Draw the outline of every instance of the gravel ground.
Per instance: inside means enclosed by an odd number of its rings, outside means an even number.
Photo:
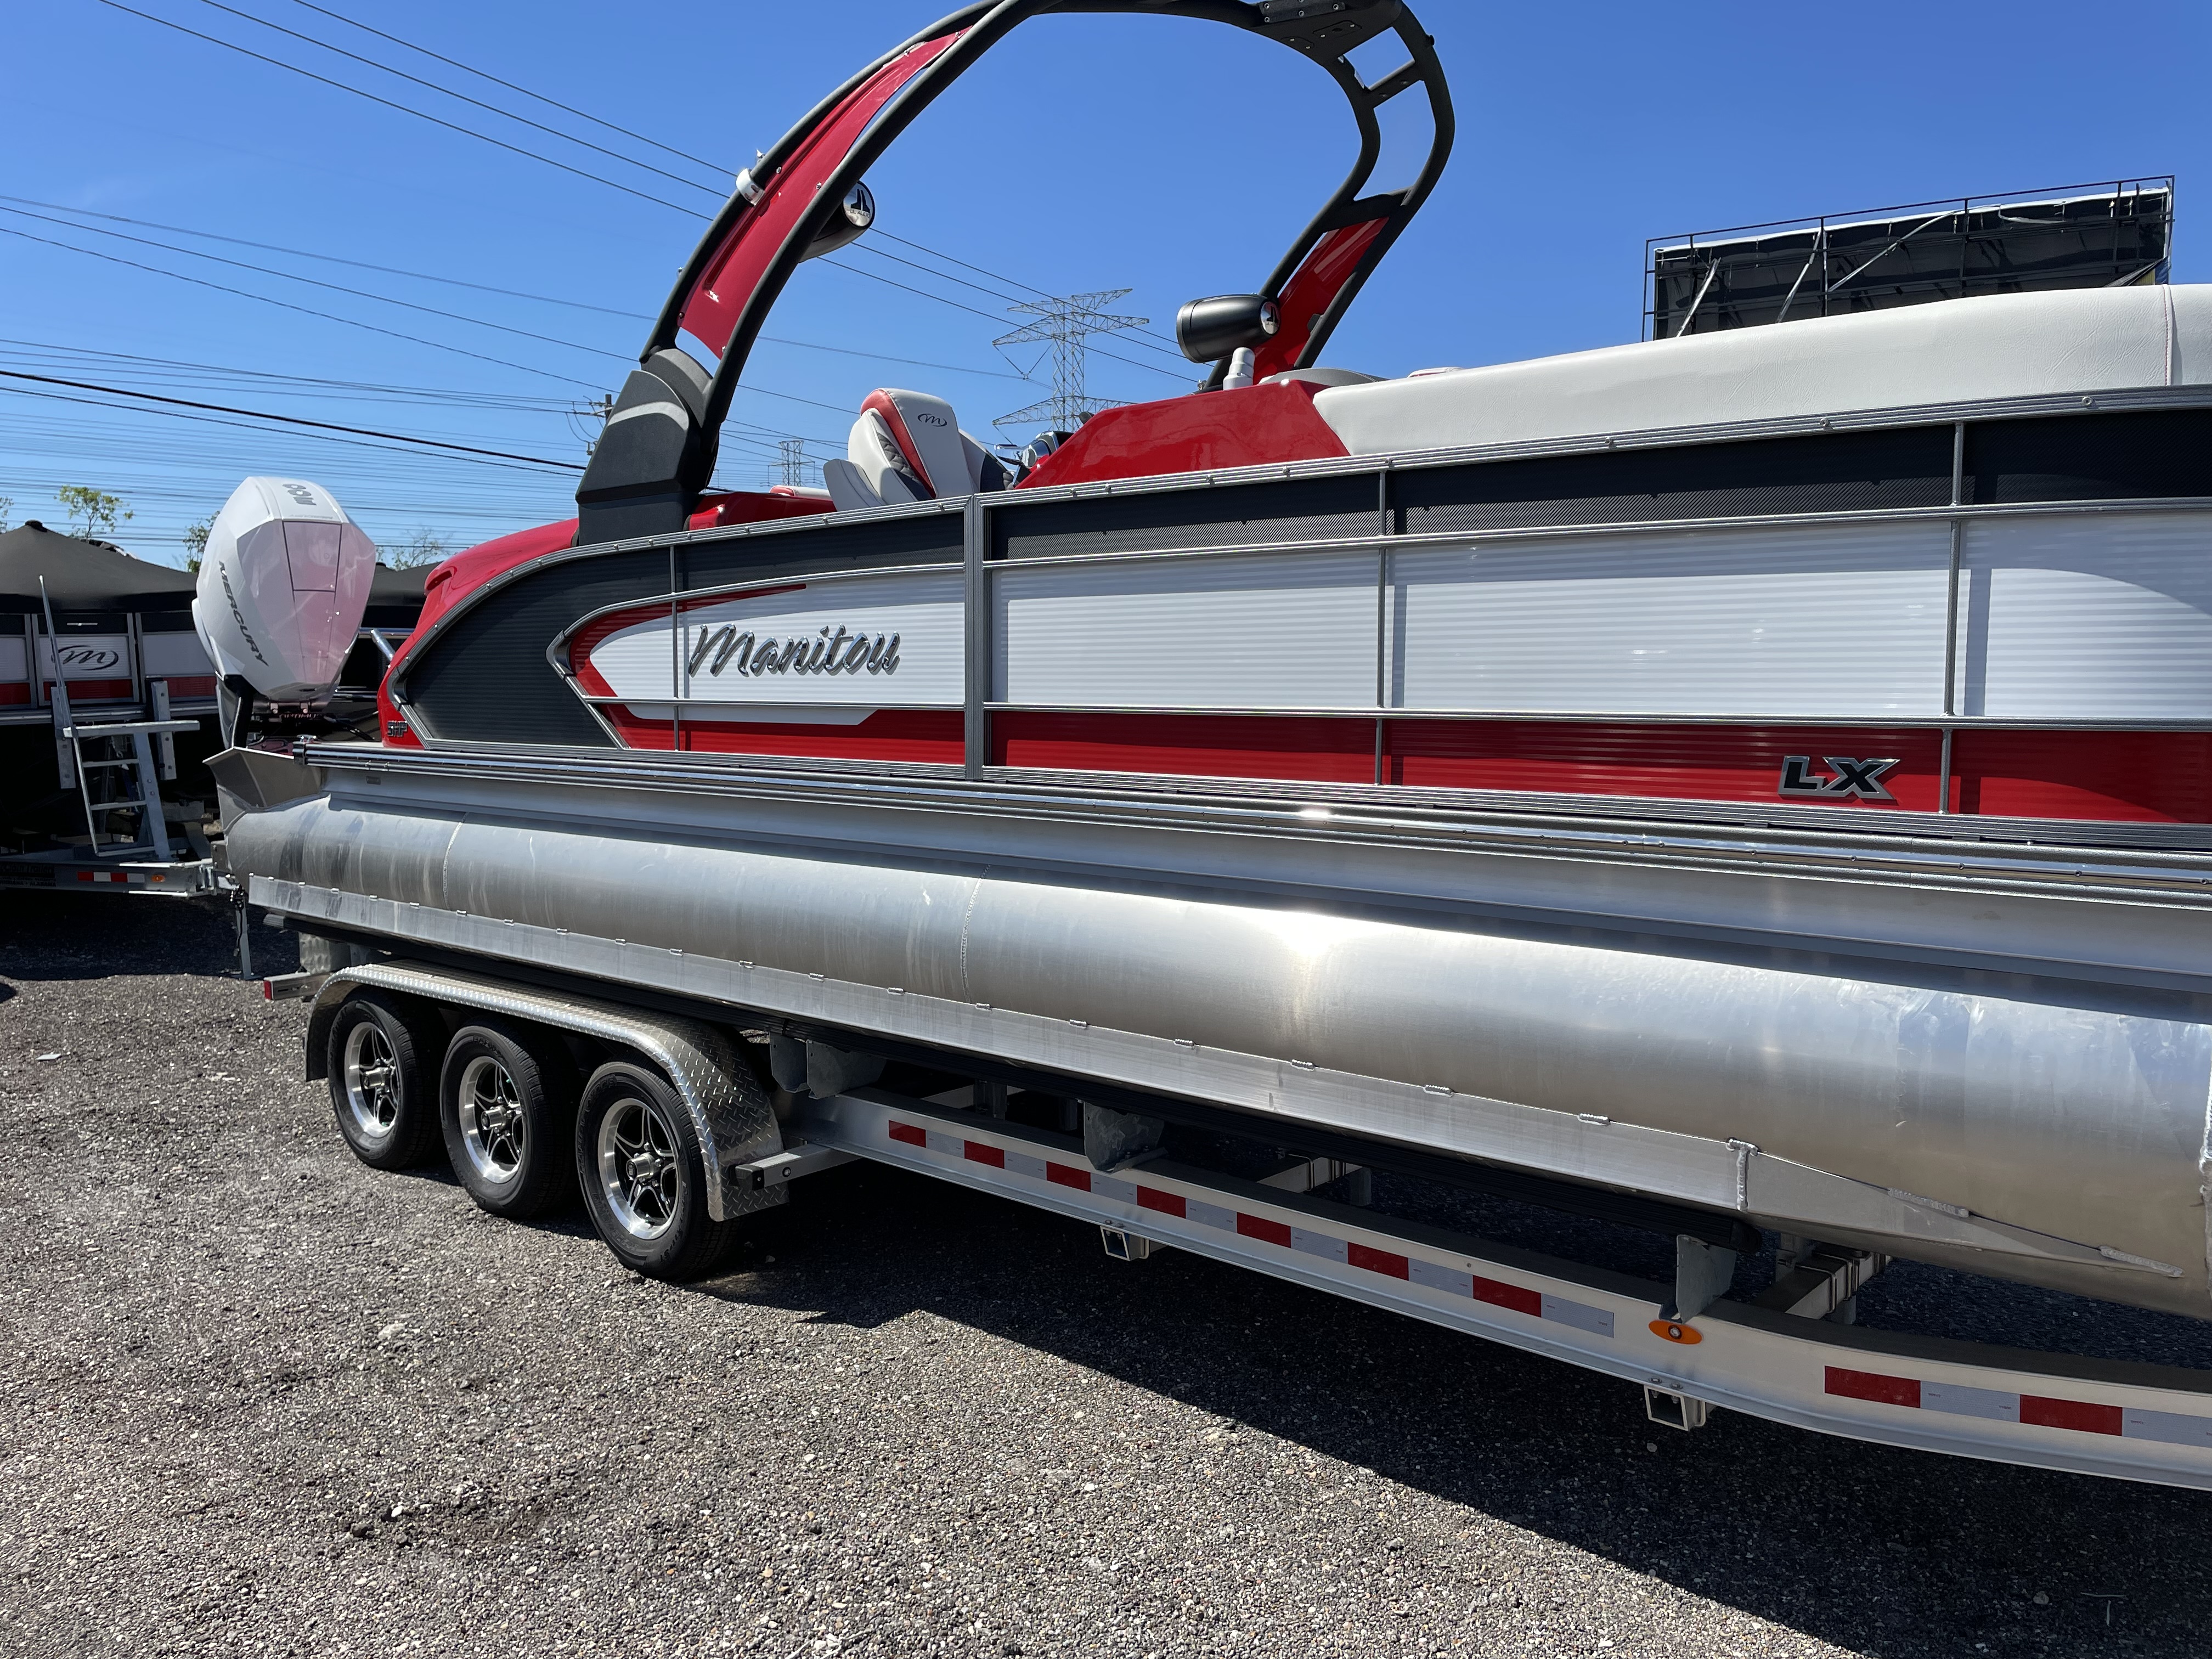
[[[1234,1655],[2203,1655],[2212,1622],[2206,1496],[1949,1461],[1826,1439],[1724,1413],[1695,1436],[1650,1429],[1630,1387],[1172,1252],[1140,1266],[1112,1263],[1076,1224],[866,1165],[815,1178],[718,1281],[672,1289],[623,1274],[578,1220],[523,1228],[483,1218],[447,1177],[377,1175],[343,1151],[321,1086],[299,1081],[300,1006],[265,1006],[231,979],[221,920],[172,901],[0,895],[0,1654],[294,1654]]]

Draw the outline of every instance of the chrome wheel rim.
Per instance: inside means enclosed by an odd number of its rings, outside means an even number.
[[[457,1117],[465,1154],[477,1176],[495,1185],[513,1181],[520,1176],[528,1137],[519,1088],[508,1070],[495,1058],[481,1054],[467,1062],[458,1085]]]
[[[602,1195],[617,1224],[630,1237],[641,1240],[657,1239],[673,1224],[682,1190],[680,1145],[669,1121],[655,1104],[635,1097],[623,1097],[611,1106],[600,1121],[596,1148]]]
[[[374,1140],[387,1139],[394,1131],[400,1103],[398,1066],[392,1039],[374,1019],[362,1019],[348,1032],[343,1048],[342,1071],[347,1110],[356,1128],[364,1138]]]

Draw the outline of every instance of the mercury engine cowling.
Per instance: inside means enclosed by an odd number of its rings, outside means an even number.
[[[377,548],[326,489],[306,481],[258,477],[243,480],[213,521],[204,550],[191,611],[200,641],[217,667],[228,702],[232,699],[312,706],[327,701],[357,636],[374,578]]]

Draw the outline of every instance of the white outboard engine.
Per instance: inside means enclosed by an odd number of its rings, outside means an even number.
[[[252,702],[313,708],[327,701],[357,636],[374,576],[377,549],[326,489],[308,482],[251,477],[241,483],[210,525],[191,609],[198,636],[221,676],[224,738],[235,745]]]

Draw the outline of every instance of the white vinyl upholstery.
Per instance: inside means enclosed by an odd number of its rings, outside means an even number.
[[[1012,481],[1003,464],[985,446],[960,429],[950,404],[932,395],[899,389],[880,389],[869,394],[850,432],[847,459],[824,463],[824,483],[839,510],[949,497],[1008,488]]]
[[[956,417],[946,401],[927,394],[900,389],[881,389],[868,395],[848,442],[848,458],[884,501],[933,499],[972,493],[975,488]]]
[[[1978,297],[1668,339],[1318,392],[1314,406],[1352,454],[1382,453],[2107,389],[2212,383],[2212,284],[2132,287]]]
[[[823,483],[830,495],[835,510],[848,511],[883,505],[882,501],[858,468],[848,459],[833,459],[823,463]]]

